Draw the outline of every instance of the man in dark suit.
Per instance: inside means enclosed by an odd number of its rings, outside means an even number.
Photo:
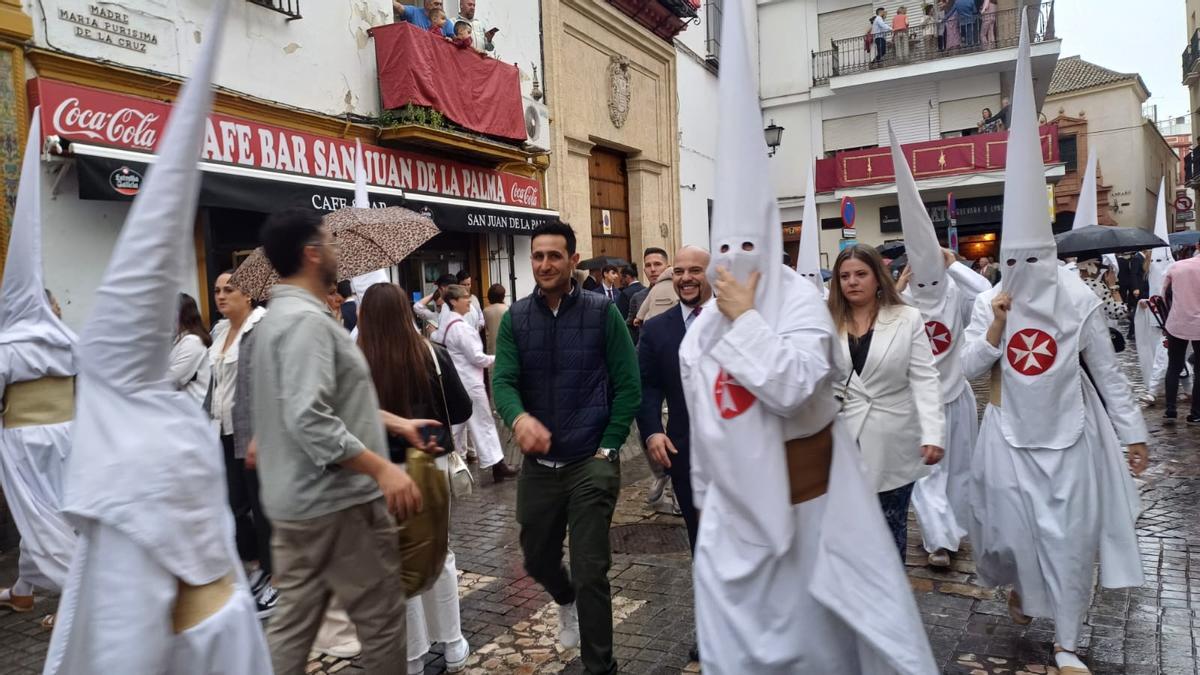
[[[617,305],[622,317],[628,320],[629,316],[630,303],[633,296],[645,288],[637,278],[637,270],[631,265],[627,265],[621,269],[621,292],[617,299]]]
[[[642,325],[638,349],[643,395],[638,417],[638,428],[651,460],[665,468],[670,475],[693,549],[697,540],[698,516],[693,502],[690,475],[689,421],[680,374],[678,355],[680,345],[687,329],[713,294],[706,276],[710,253],[701,248],[688,246],[681,249],[675,258],[673,283],[680,300],[680,305],[648,320]],[[664,432],[662,421],[662,407],[665,399],[668,409],[667,426]]]

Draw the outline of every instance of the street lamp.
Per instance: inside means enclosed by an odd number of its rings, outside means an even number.
[[[784,128],[775,124],[773,118],[769,125],[764,130],[764,134],[767,145],[769,149],[769,157],[773,157],[778,147],[781,143],[782,135]]]

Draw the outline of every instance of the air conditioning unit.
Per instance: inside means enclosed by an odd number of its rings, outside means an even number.
[[[523,99],[524,107],[524,117],[527,134],[526,149],[547,152],[551,151],[551,143],[550,120],[547,106],[526,95]]]

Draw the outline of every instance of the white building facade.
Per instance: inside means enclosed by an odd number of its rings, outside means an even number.
[[[502,140],[429,111],[437,108],[384,111],[375,34],[393,24],[392,0],[329,2],[322,0],[232,0],[216,83],[218,91],[205,158],[205,184],[196,218],[196,250],[186,288],[209,314],[208,294],[216,275],[238,262],[257,242],[257,229],[268,212],[291,204],[326,211],[348,204],[355,139],[364,144],[373,202],[429,210],[443,232],[393,271],[393,278],[415,294],[427,292],[438,275],[470,269],[477,290],[498,282],[522,295],[534,287],[527,259],[529,228],[554,216],[544,185],[547,149],[530,148],[524,136]],[[199,52],[210,4],[203,0],[147,0],[123,4],[65,0],[23,0],[23,10],[32,20],[34,37],[26,58],[27,116],[41,102],[49,152],[43,168],[45,259],[48,285],[60,299],[67,322],[78,328],[84,320],[128,209],[131,194],[99,194],[93,179],[100,162],[140,174],[153,157],[153,133],[160,130],[181,77],[185,77]],[[492,57],[517,67],[503,69],[505,101],[532,104],[536,73],[545,88],[541,31],[541,1],[479,0],[477,18],[500,29]],[[458,0],[447,0],[447,14],[456,16]],[[431,45],[438,58],[455,58]]]

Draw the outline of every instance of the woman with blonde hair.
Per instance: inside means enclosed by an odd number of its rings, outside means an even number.
[[[914,482],[929,472],[928,466],[938,463],[943,455],[944,414],[941,402],[941,385],[920,311],[904,303],[878,252],[869,247],[853,246],[841,251],[834,265],[828,305],[841,342],[834,350],[835,389],[842,401],[841,419],[857,440],[869,470],[867,480],[873,484],[902,559],[907,543],[907,514]]]

